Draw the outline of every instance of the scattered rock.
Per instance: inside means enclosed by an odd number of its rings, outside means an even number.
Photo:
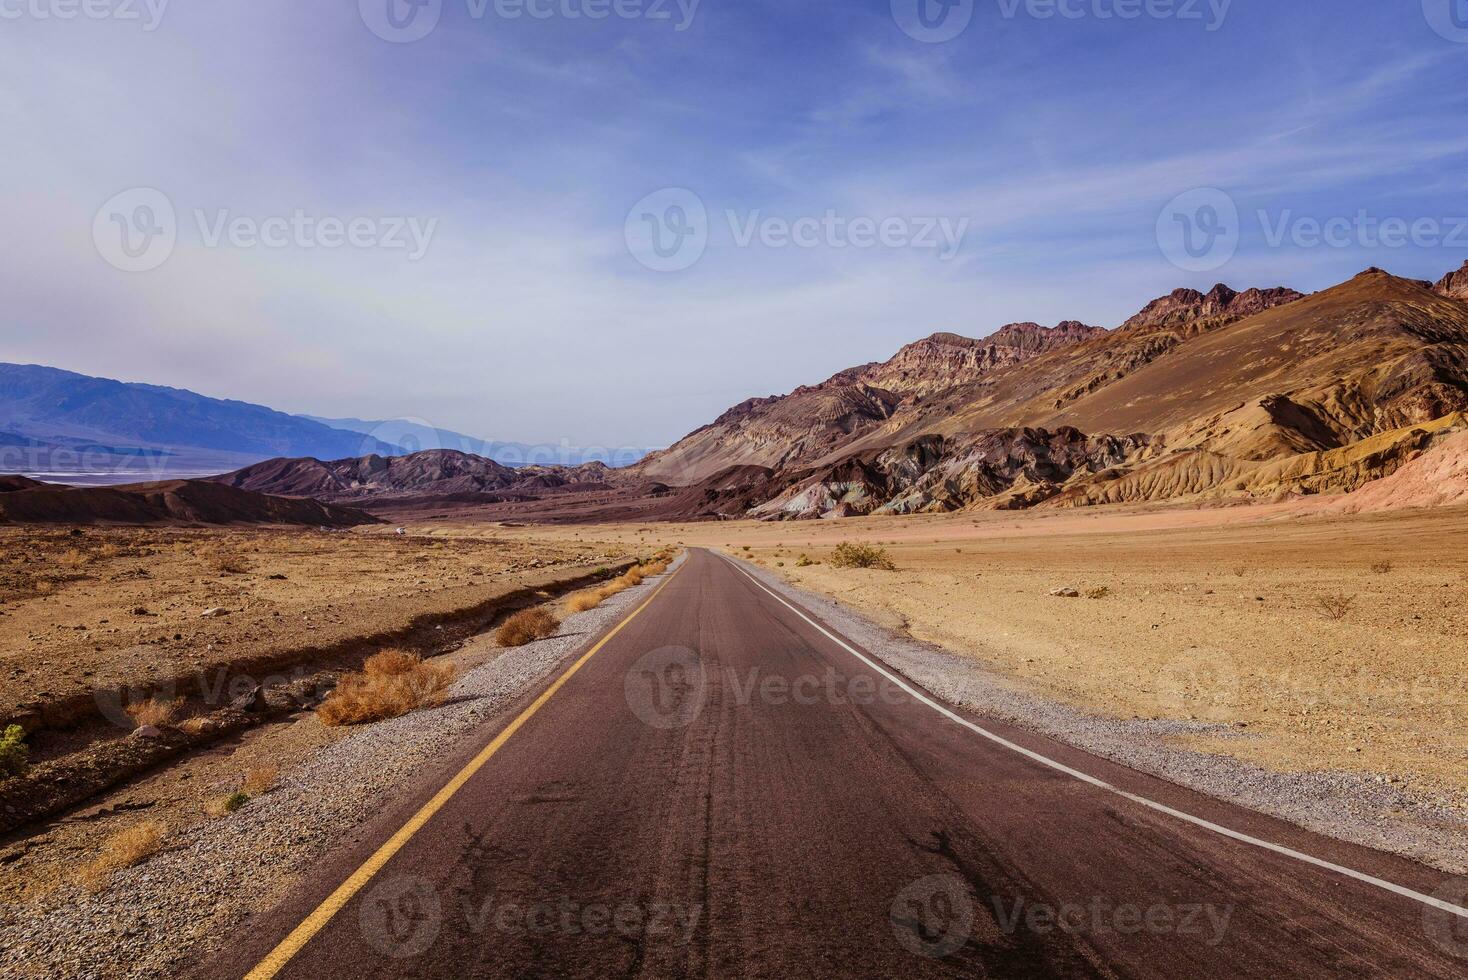
[[[230,707],[249,713],[261,713],[267,711],[269,707],[263,686],[257,684],[254,688],[231,701]]]
[[[216,618],[229,615],[229,610],[222,607],[213,607],[204,611],[201,615],[202,618]]]
[[[1079,590],[1073,587],[1061,587],[1050,591],[1049,595],[1054,597],[1077,598],[1081,596]]]
[[[162,733],[160,729],[155,726],[148,725],[139,727],[132,732],[132,737],[146,739],[157,739],[162,737]]]

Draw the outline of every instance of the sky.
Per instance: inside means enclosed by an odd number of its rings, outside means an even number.
[[[258,0],[232,4],[129,0],[0,0],[0,296],[0,359],[189,389],[324,417],[409,417],[494,440],[646,449],[666,445],[745,398],[787,391],[941,330],[980,337],[1011,321],[1117,323],[1177,286],[1326,288],[1369,266],[1435,280],[1468,258],[1468,0],[808,0]]]

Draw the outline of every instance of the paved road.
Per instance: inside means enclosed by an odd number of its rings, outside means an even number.
[[[927,977],[1462,977],[1468,974],[1468,921],[1421,901],[1449,884],[1444,876],[1407,861],[1329,840],[1149,778],[1051,741],[967,715],[989,738],[890,680],[803,610],[792,609],[729,560],[696,550],[648,603],[505,738],[505,719],[472,748],[471,773],[419,810],[469,758],[449,760],[399,809],[382,813],[368,839],[322,863],[309,887],[241,931],[239,944],[203,971],[210,976],[352,977]],[[1219,832],[1219,827],[1381,880],[1362,880]],[[256,967],[289,936],[275,962]],[[1061,766],[1134,795],[1125,797]],[[341,887],[376,851],[377,861]],[[319,908],[335,891],[342,907]]]

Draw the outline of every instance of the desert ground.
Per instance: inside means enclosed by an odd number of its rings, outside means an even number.
[[[416,617],[446,616],[528,583],[537,583],[614,558],[591,544],[500,539],[492,533],[469,539],[426,538],[408,535],[286,530],[90,528],[76,530],[0,528],[0,629],[7,640],[0,649],[0,721],[26,708],[54,714],[79,697],[85,706],[99,688],[121,685],[143,688],[153,681],[221,668],[244,669],[291,649],[332,649],[359,637],[406,627]]]
[[[471,538],[337,532],[289,529],[91,528],[79,529],[0,528],[0,730],[13,721],[28,729],[25,741],[31,766],[98,758],[99,748],[132,743],[132,707],[152,701],[169,706],[172,724],[208,716],[257,684],[280,684],[324,670],[335,675],[356,668],[366,655],[389,644],[417,650],[464,672],[500,653],[479,612],[505,597],[527,596],[530,603],[550,601],[567,583],[625,563],[625,545],[507,539],[487,532]],[[351,730],[324,726],[311,710],[277,713],[272,722],[238,730],[146,767],[138,776],[104,788],[59,816],[0,837],[0,905],[34,900],[75,877],[110,836],[144,819],[178,829],[221,816],[220,802],[245,786],[264,793],[273,780]]]
[[[892,628],[963,654],[1026,690],[1097,713],[1122,718],[1194,719],[1221,724],[1217,735],[1187,737],[1191,749],[1241,758],[1278,771],[1353,770],[1468,807],[1468,507],[1324,517],[1310,508],[1288,505],[1220,509],[1142,508],[1008,514],[982,513],[790,523],[743,522],[517,530],[563,541],[667,542],[710,547],[757,561],[803,587],[822,592]],[[896,571],[832,567],[831,552],[840,542],[867,542],[886,548]],[[475,533],[447,526],[433,533]]]

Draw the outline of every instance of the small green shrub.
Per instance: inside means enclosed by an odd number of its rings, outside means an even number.
[[[225,811],[229,813],[233,813],[239,810],[250,801],[251,797],[246,793],[241,791],[237,791],[225,799],[223,806]]]
[[[880,547],[859,543],[843,542],[834,549],[831,559],[832,566],[843,568],[862,568],[895,571],[896,567],[885,549]]]
[[[802,554],[796,563],[796,567],[802,568],[811,566],[811,565],[815,564],[807,555]]]
[[[25,732],[19,725],[9,725],[0,736],[0,777],[23,775],[29,769],[28,749],[24,742]]]

